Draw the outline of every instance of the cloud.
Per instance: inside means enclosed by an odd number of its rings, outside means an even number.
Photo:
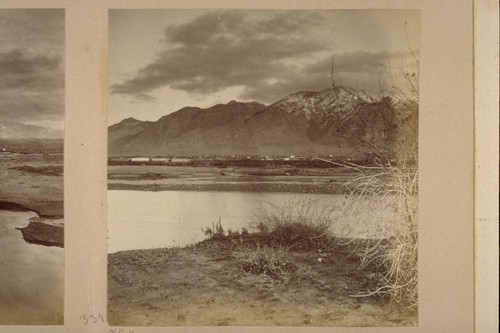
[[[389,52],[387,51],[379,52],[356,51],[358,52],[352,52],[337,54],[334,55],[334,69],[335,73],[380,73],[388,63],[405,56],[405,54],[400,52]],[[321,60],[307,68],[306,71],[310,73],[315,73],[319,71],[324,71],[326,69],[330,70],[331,66],[332,58],[331,56]]]
[[[403,51],[387,50],[373,41],[390,39],[387,34],[378,32],[365,16],[358,17],[355,27],[347,23],[347,14],[337,14],[308,11],[211,11],[183,23],[165,27],[161,41],[163,49],[156,54],[155,59],[131,75],[124,81],[112,84],[110,89],[113,94],[128,95],[141,102],[155,101],[155,94],[162,88],[185,91],[194,97],[214,94],[229,88],[239,87],[242,93],[234,98],[270,103],[290,93],[302,90],[319,90],[331,86],[330,70],[332,55],[335,55],[335,83],[378,92],[381,77],[386,77],[386,66],[409,55]],[[377,44],[376,48],[368,49],[367,44]],[[363,28],[357,28],[363,22]],[[365,40],[357,45],[358,40]]]
[[[298,12],[290,11],[288,12],[282,12],[271,18],[262,22],[259,26],[261,32],[277,35],[288,35],[296,33],[302,36],[305,26],[313,26],[325,22],[325,18],[317,13],[311,12]]]
[[[25,50],[17,49],[12,50],[12,51],[4,53],[0,53],[0,75],[23,75],[27,74],[32,75],[37,75],[38,73],[54,71],[58,69],[61,63],[61,57],[59,56],[49,57],[44,55],[32,54]]]
[[[39,54],[23,49],[16,49],[6,52],[0,53],[0,120],[3,119],[21,121],[25,120],[48,119],[54,120],[62,117],[64,106],[64,77],[61,56],[56,55],[50,56]]]
[[[316,53],[327,49],[321,41],[307,33],[308,27],[321,21],[311,13],[280,12],[276,15],[250,19],[241,12],[231,11],[227,12],[209,12],[181,25],[166,27],[164,34],[164,50],[158,54],[153,62],[142,68],[131,79],[110,86],[112,93],[130,95],[143,100],[145,95],[151,96],[152,91],[166,86],[173,89],[183,90],[192,94],[210,94],[233,86],[255,87],[277,76],[282,78],[289,76],[290,71],[294,71],[290,63],[311,57]]]
[[[2,40],[2,48],[4,49],[9,46],[26,49],[28,48],[45,51],[43,53],[54,52],[62,54],[64,50],[64,37],[65,33],[64,26],[64,9],[0,9],[0,40]]]
[[[39,122],[46,124],[56,124],[60,127],[62,123],[64,110],[64,9],[0,9],[0,38],[2,45],[0,52],[0,121],[15,121],[29,123],[35,125]]]
[[[238,29],[240,24],[244,20],[244,16],[240,13],[234,12],[225,12],[221,13],[215,12],[203,15],[196,18],[190,22],[174,26],[167,27],[165,30],[165,41],[167,42],[178,43],[185,46],[192,45],[201,45],[209,43],[214,38],[223,34],[230,34],[234,29]]]
[[[39,54],[23,49],[15,49],[8,52],[0,53],[0,91],[11,91],[15,92],[19,91],[33,93],[48,93],[53,90],[62,89],[64,86],[64,79],[62,59],[59,55],[48,56],[43,54]]]
[[[389,88],[391,80],[400,80],[400,76],[404,74],[402,67],[390,68],[395,64],[399,66],[406,61],[411,62],[411,55],[407,52],[374,52],[358,51],[356,52],[348,52],[334,55],[334,77],[336,85],[343,85],[368,91],[377,92],[382,84],[383,88]],[[275,102],[276,98],[280,98],[294,92],[307,90],[311,91],[324,89],[331,86],[331,75],[332,55],[328,55],[312,63],[293,71],[288,71],[279,79],[265,81],[258,85],[248,86],[241,98],[250,100],[254,99],[269,102]]]

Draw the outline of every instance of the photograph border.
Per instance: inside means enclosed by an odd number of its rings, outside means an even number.
[[[473,1],[396,0],[392,1],[325,1],[308,1],[307,8],[401,8],[422,9],[421,24],[421,133],[420,140],[419,243],[420,247],[419,258],[420,286],[419,326],[403,329],[412,332],[444,331],[469,332],[474,331],[474,276],[473,155],[473,134],[472,37]],[[0,326],[0,332],[109,332],[119,330],[99,322],[86,324],[82,318],[106,313],[106,236],[107,88],[107,8],[179,8],[188,7],[211,8],[299,8],[305,5],[299,1],[230,1],[213,1],[111,0],[107,2],[98,0],[47,0],[42,2],[34,0],[5,0],[0,4],[1,8],[65,8],[66,25],[65,164],[65,254],[65,326]],[[270,329],[263,327],[179,327],[163,328],[145,327],[126,329],[135,332],[208,332],[215,331],[253,332]],[[337,332],[394,332],[402,328],[334,328]],[[490,106],[492,113],[498,112],[498,96],[487,96],[484,100],[497,102]],[[445,107],[454,110],[449,118],[431,109]],[[331,328],[300,327],[301,331],[328,332]],[[300,330],[292,327],[272,327],[271,331],[286,332]],[[497,165],[499,158],[495,157],[486,161]],[[498,215],[489,220],[498,226]],[[499,82],[486,81],[488,86]],[[437,185],[444,187],[433,191]],[[498,2],[493,9],[498,11]]]

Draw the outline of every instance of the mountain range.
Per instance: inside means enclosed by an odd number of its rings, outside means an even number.
[[[12,121],[0,121],[0,139],[59,139],[63,138],[63,131],[57,129],[46,127],[34,125],[30,125],[18,122]]]
[[[219,104],[206,109],[195,107],[186,107],[162,117],[156,121],[142,121],[132,118],[128,118],[108,128],[108,156],[157,156],[174,155],[181,156],[238,155],[293,155],[302,156],[333,155],[338,157],[361,156],[378,151],[390,151],[406,122],[417,117],[406,101],[387,95],[377,97],[345,87],[335,87],[317,91],[304,91],[293,93],[270,105],[253,102],[242,103],[233,100],[226,104]]]

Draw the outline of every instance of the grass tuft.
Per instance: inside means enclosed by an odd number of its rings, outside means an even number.
[[[288,250],[278,247],[258,246],[255,248],[249,248],[245,251],[243,251],[243,260],[244,262],[242,266],[243,271],[258,274],[263,274],[269,276],[274,279],[280,281],[284,281],[289,274],[290,273],[296,270],[295,264],[285,261],[285,257]]]
[[[267,238],[268,244],[272,246],[283,247],[293,250],[322,250],[333,247],[336,243],[331,232],[331,228],[334,222],[331,209],[315,200],[309,200],[298,197],[288,201],[283,204],[279,204],[272,202],[264,202],[260,210],[254,212],[252,221],[249,223],[259,234]]]

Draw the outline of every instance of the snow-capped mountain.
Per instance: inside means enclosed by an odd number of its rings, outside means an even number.
[[[226,104],[219,104],[207,109],[192,107],[186,107],[163,117],[155,122],[146,122],[129,118],[108,128],[108,150],[110,156],[155,155],[289,155],[311,156],[322,154],[345,156],[355,154],[363,156],[375,148],[389,151],[392,145],[400,134],[405,122],[416,119],[417,109],[405,110],[408,106],[399,102],[395,104],[393,99],[388,95],[378,98],[366,93],[343,87],[337,87],[316,91],[302,91],[291,94],[268,106],[256,102],[244,103],[233,101]]]

